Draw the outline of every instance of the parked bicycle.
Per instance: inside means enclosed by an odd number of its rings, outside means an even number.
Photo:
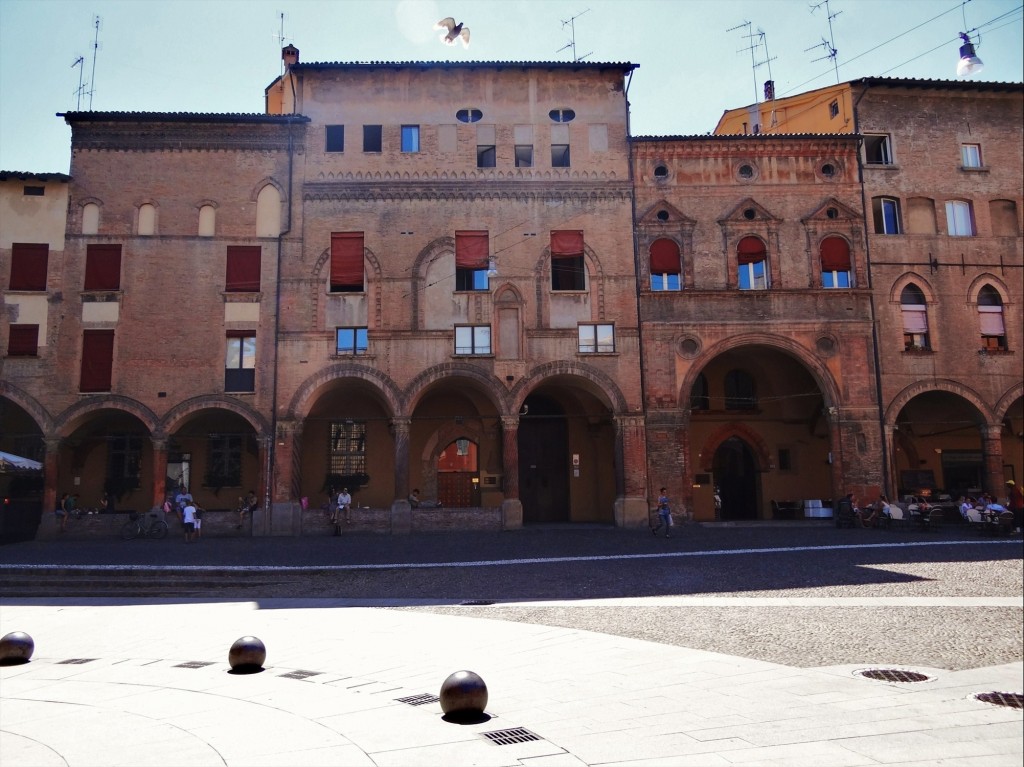
[[[161,539],[167,535],[168,525],[154,513],[140,514],[136,512],[130,512],[128,521],[121,527],[120,534],[122,539],[127,540],[142,537]]]

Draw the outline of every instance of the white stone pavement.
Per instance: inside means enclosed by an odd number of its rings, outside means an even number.
[[[1023,663],[953,672],[914,667],[930,679],[913,683],[877,682],[859,674],[865,667],[802,668],[570,629],[355,606],[336,600],[189,601],[80,599],[0,602],[0,635],[20,629],[35,638],[35,653],[30,663],[0,667],[0,762],[4,767],[194,765],[259,767],[267,765],[484,766],[576,767],[582,765],[657,767],[762,765],[824,767],[867,765],[950,765],[1019,766],[1024,758],[1022,711],[976,700],[977,692],[1022,692]],[[438,693],[446,676],[462,668],[478,672],[489,686],[488,721],[465,725],[446,722],[436,701],[414,706],[397,699]],[[262,673],[229,674],[228,649],[242,635],[256,635],[269,652]],[[515,729],[507,746],[484,734]],[[672,608],[673,599],[628,600]],[[1019,605],[1021,599],[977,601]]]

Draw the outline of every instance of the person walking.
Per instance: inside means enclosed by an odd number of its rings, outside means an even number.
[[[195,524],[195,515],[196,509],[192,501],[188,501],[182,511],[182,517],[186,543],[192,543]]]
[[[671,538],[670,529],[673,525],[670,502],[668,497],[666,488],[662,487],[659,491],[658,505],[657,509],[659,517],[659,523],[656,527],[652,528],[652,534],[656,537],[663,526],[665,528],[665,538]]]
[[[1014,514],[1014,521],[1015,533],[1020,533],[1024,527],[1024,494],[1014,480],[1009,480],[1005,483],[1008,493],[1008,509]]]
[[[60,525],[59,529],[61,533],[65,532],[69,513],[68,504],[71,497],[68,493],[64,493],[58,503],[55,510],[56,517]]]

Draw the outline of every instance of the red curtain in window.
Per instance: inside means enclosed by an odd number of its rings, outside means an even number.
[[[110,391],[111,387],[114,334],[114,330],[84,330],[83,335],[83,340],[81,362],[80,385],[80,392],[101,392]]]
[[[12,255],[9,290],[40,291],[46,291],[48,259],[48,245],[32,243],[12,243]]]
[[[823,272],[839,272],[850,271],[851,263],[849,245],[845,240],[839,237],[827,237],[821,242],[820,251],[821,268]]]
[[[455,236],[456,241],[455,254],[457,267],[473,269],[485,268],[488,262],[489,252],[489,239],[487,231],[456,231]]]
[[[580,257],[584,254],[584,239],[582,230],[552,230],[551,235],[550,249],[552,259],[564,259]]]
[[[680,274],[680,253],[678,245],[670,239],[662,238],[652,243],[650,247],[650,268],[652,274]]]
[[[364,232],[331,233],[331,253],[330,286],[332,290],[356,287],[361,292],[364,282]]]
[[[11,324],[9,328],[9,336],[7,356],[37,356],[39,326],[35,324]]]
[[[121,255],[121,245],[99,244],[87,245],[86,265],[84,290],[120,290]]]
[[[742,265],[756,263],[766,260],[766,247],[764,243],[759,237],[749,236],[740,240],[737,249],[738,263]]]
[[[262,250],[261,246],[227,246],[225,292],[258,292],[260,288],[261,254]]]

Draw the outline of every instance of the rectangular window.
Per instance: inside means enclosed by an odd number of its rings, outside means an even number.
[[[363,125],[363,152],[368,153],[378,153],[382,152],[382,125]]]
[[[344,125],[327,125],[325,128],[325,152],[332,152],[339,153],[344,151]]]
[[[329,289],[331,293],[342,292],[364,292],[364,232],[331,232],[331,251],[330,282]]]
[[[491,329],[489,325],[480,325],[478,326],[455,326],[455,355],[491,355]]]
[[[838,116],[839,112],[839,105],[837,100],[833,100],[829,105],[829,114],[831,120]]]
[[[496,149],[495,145],[477,145],[477,167],[482,168],[491,168],[496,167]]]
[[[122,491],[139,487],[142,459],[142,438],[138,436],[121,434],[108,436],[107,469],[107,480],[116,488],[114,492]]]
[[[205,487],[215,488],[230,487],[242,487],[242,448],[243,436],[238,434],[220,434],[212,433],[207,436],[206,471],[203,483]]]
[[[758,262],[739,264],[738,269],[738,284],[740,290],[763,290],[767,289],[766,269],[766,261],[758,261]]]
[[[949,235],[963,237],[975,235],[971,205],[967,201],[947,201],[945,205],[947,221],[947,231]]]
[[[1003,351],[1008,349],[1005,332],[1005,325],[1002,306],[979,305],[978,309],[980,321],[982,348],[988,351]]]
[[[824,288],[850,288],[850,271],[836,271],[826,272],[822,271],[822,282]]]
[[[570,148],[568,144],[553,144],[551,147],[551,161],[552,167],[570,167]]]
[[[961,148],[962,160],[962,166],[965,168],[982,168],[980,144],[962,144]]]
[[[681,290],[680,277],[679,273],[664,273],[656,274],[652,273],[651,278],[651,291],[677,291]]]
[[[336,354],[341,355],[353,355],[366,354],[368,347],[368,329],[365,327],[339,327],[336,331]]]
[[[793,469],[791,449],[787,448],[778,448],[778,457],[777,461],[779,471],[790,471]]]
[[[23,196],[44,196],[45,192],[45,187],[41,186],[33,185],[25,185],[23,189]]]
[[[225,392],[235,392],[250,393],[255,391],[255,372],[256,338],[254,333],[242,331],[235,333],[229,333],[226,342],[225,369]]]
[[[12,255],[10,274],[9,290],[16,291],[45,291],[47,286],[48,254],[48,245],[44,243],[11,243]]]
[[[578,352],[583,353],[615,353],[614,324],[579,324],[578,329]]]
[[[80,372],[80,392],[106,392],[111,390],[114,330],[84,330]]]
[[[875,234],[898,234],[902,233],[899,205],[899,201],[894,198],[877,197],[872,200]]]
[[[94,290],[120,290],[121,245],[95,244],[87,245],[85,277],[83,289],[87,291]]]
[[[893,163],[890,143],[890,138],[888,134],[877,134],[873,135],[865,135],[863,141],[864,141],[865,161],[868,164],[883,165],[889,165]]]
[[[403,125],[401,128],[401,151],[407,153],[416,153],[420,151],[420,129],[419,125]]]
[[[9,335],[7,351],[7,357],[23,356],[36,357],[38,352],[38,346],[39,324],[10,324],[9,329]]]
[[[515,145],[515,167],[521,167],[528,168],[533,167],[533,145]]]
[[[339,422],[331,422],[330,429],[328,451],[328,475],[340,477],[351,477],[364,475],[366,467],[366,423],[347,420]]]
[[[456,291],[489,290],[488,270],[489,246],[489,233],[485,231],[456,231],[455,236],[456,244],[455,248],[456,264]]]
[[[260,288],[261,266],[261,246],[227,246],[225,292],[259,292]]]
[[[582,230],[552,230],[550,234],[550,245],[552,280],[552,291],[581,291],[586,289],[584,251],[584,236]]]

